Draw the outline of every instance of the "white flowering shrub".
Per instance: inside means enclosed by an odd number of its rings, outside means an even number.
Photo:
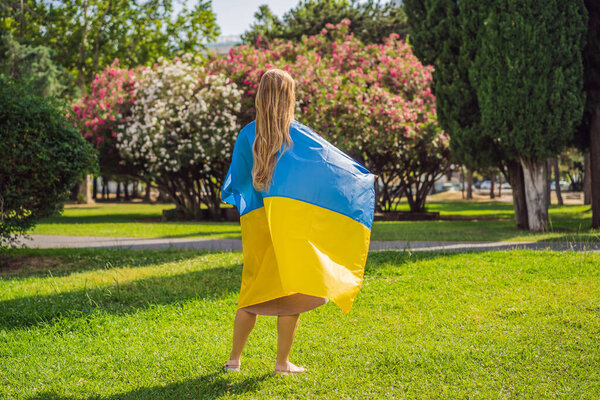
[[[170,195],[183,217],[200,219],[200,206],[205,203],[212,217],[218,217],[220,202],[219,193],[233,147],[236,135],[240,128],[236,114],[240,112],[242,91],[226,76],[210,74],[189,54],[171,61],[160,58],[154,67],[142,70],[134,86],[135,94],[130,117],[122,119],[117,139],[118,147],[123,157],[134,164],[142,166],[145,174],[156,182],[161,189]]]

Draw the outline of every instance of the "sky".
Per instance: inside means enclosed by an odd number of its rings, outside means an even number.
[[[289,9],[296,7],[301,0],[212,0],[212,6],[217,18],[217,23],[221,29],[221,36],[238,36],[245,32],[255,20],[254,13],[258,11],[260,5],[267,4],[274,14],[281,18]],[[199,0],[180,0],[174,2],[176,12],[182,7],[187,5],[191,6]],[[365,0],[359,0],[360,3]]]
[[[221,35],[225,36],[234,35],[239,35],[245,32],[254,21],[254,14],[258,9],[260,5],[267,4],[273,13],[279,17],[282,17],[284,13],[298,4],[300,0],[212,0],[212,6],[217,18],[217,23],[221,29]]]

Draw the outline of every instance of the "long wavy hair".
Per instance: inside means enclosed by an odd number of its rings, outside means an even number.
[[[268,191],[271,184],[272,177],[277,161],[277,154],[284,145],[282,153],[291,147],[292,141],[289,132],[289,126],[294,118],[295,96],[295,83],[292,77],[285,71],[278,69],[270,69],[263,74],[260,81],[255,100],[256,115],[255,136],[253,147],[254,164],[252,169],[253,185],[258,191]]]

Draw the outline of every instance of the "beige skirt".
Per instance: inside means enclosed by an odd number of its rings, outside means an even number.
[[[297,293],[295,294],[289,295],[253,305],[241,308],[243,310],[253,314],[277,316],[293,315],[308,311],[327,303],[329,299]]]

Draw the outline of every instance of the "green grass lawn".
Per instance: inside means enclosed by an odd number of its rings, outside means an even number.
[[[591,230],[591,211],[589,206],[574,205],[556,206],[551,206],[549,210],[551,231],[543,234],[536,234],[516,229],[513,217],[512,205],[504,203],[487,203],[441,202],[430,204],[429,211],[439,211],[442,216],[469,217],[477,220],[403,221],[385,221],[375,222],[372,232],[372,240],[387,240],[410,241],[428,240],[435,241],[586,241],[600,242],[600,230]]]
[[[448,217],[474,218],[476,220],[375,222],[372,231],[372,240],[431,241],[600,241],[600,231],[590,229],[591,213],[589,206],[567,205],[560,207],[551,205],[550,212],[552,232],[541,234],[533,234],[514,229],[512,204],[495,202],[479,202],[449,201],[449,202],[428,202],[430,211],[438,211],[442,215]],[[239,238],[241,234],[239,223],[173,222],[159,222],[162,210],[173,206],[161,204],[100,204],[90,207],[67,208],[62,215],[41,221],[31,233],[38,234],[53,235],[108,236],[122,237],[167,238]]]
[[[309,370],[302,376],[272,377],[276,346],[275,317],[260,317],[242,359],[241,374],[221,374],[219,368],[228,356],[232,326],[241,275],[241,254],[188,251],[63,250],[15,250],[4,252],[0,274],[0,399],[197,399],[230,398],[362,399],[369,398],[446,399],[465,398],[490,399],[598,399],[600,384],[600,254],[521,251],[462,254],[383,252],[369,254],[364,285],[349,316],[344,314],[331,303],[302,315],[291,360]]]
[[[163,237],[175,238],[182,237],[239,238],[241,234],[239,223],[181,222],[160,222],[162,210],[174,208],[168,204],[118,203],[99,204],[94,206],[66,208],[62,215],[42,220],[31,233],[47,235],[104,236],[127,237],[140,237],[144,238]]]

